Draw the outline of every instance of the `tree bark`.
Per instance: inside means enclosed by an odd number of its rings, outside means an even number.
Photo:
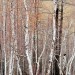
[[[54,45],[54,53],[53,66],[53,71],[52,75],[60,75],[60,70],[59,66],[60,62],[59,57],[60,59],[61,46],[62,30],[63,20],[63,0],[61,2],[60,9],[59,6],[59,0],[54,0],[54,10],[55,24],[55,28],[52,30],[56,32],[54,33],[56,34],[54,38],[55,38]],[[59,12],[60,10],[60,14]],[[56,30],[54,30],[54,29],[55,29]]]
[[[25,32],[25,47],[26,51],[25,49],[26,53],[26,54],[29,66],[29,75],[33,75],[32,62],[31,58],[32,60],[30,53],[31,52],[29,46],[29,30],[28,32],[29,24],[29,17],[28,8],[26,0],[24,0],[24,4],[26,12],[26,19]]]
[[[3,49],[2,53],[3,51],[2,56],[4,61],[2,62],[4,62],[3,65],[4,65],[3,68],[3,74],[6,75],[6,71],[7,73],[6,68],[6,55],[5,42],[5,34],[6,22],[6,2],[7,1],[3,0]]]

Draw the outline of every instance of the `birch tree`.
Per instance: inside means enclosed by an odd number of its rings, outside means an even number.
[[[49,67],[51,69],[51,73],[52,75],[59,75],[59,68],[58,68],[58,62],[57,61],[58,60],[58,55],[56,54],[56,50],[57,50],[57,44],[58,43],[57,40],[58,40],[58,14],[59,14],[59,5],[58,5],[58,0],[53,0],[54,3],[54,14],[53,14],[53,42],[52,42],[52,49],[51,49],[51,53],[50,53],[50,64],[49,64]],[[53,62],[53,68],[51,69],[51,67]],[[50,71],[48,70],[48,75],[50,74]],[[55,59],[55,58],[57,58]],[[55,56],[55,57],[54,57]],[[56,60],[57,59],[57,60]]]
[[[14,39],[15,35],[14,30],[14,1],[11,0],[10,2],[11,10],[10,14],[11,24],[11,35],[12,33],[11,37],[12,35],[11,40],[11,47],[9,60],[9,75],[12,75],[13,73],[14,60]]]
[[[74,60],[75,56],[75,38],[74,41],[74,46],[72,52],[72,54],[69,60],[68,61],[68,62],[66,66],[66,74],[64,75],[71,75],[72,64]],[[73,20],[71,20],[70,25],[74,24],[73,23]],[[74,30],[74,39],[75,37],[75,28]]]
[[[63,0],[61,0],[61,6],[60,6],[60,10],[61,10],[60,14],[59,14],[59,0],[53,0],[54,3],[54,14],[53,14],[53,42],[52,42],[52,49],[51,49],[51,53],[50,53],[50,64],[49,64],[49,69],[51,67],[51,64],[53,62],[53,69],[51,70],[51,75],[60,75],[60,69],[59,69],[59,64],[60,62],[59,62],[59,59],[60,57],[59,56],[60,55],[60,51],[61,51],[62,24],[63,24]],[[48,71],[48,75],[50,74],[50,71]],[[60,16],[60,20],[59,20],[59,16]],[[53,58],[53,59],[52,58]],[[53,61],[52,61],[53,60]]]
[[[28,1],[24,0],[24,4],[26,12],[26,21],[25,25],[26,23],[25,28],[25,50],[27,58],[27,59],[29,66],[29,75],[33,75],[33,72],[31,59],[30,51],[29,44],[29,29],[28,31],[29,23],[29,16],[28,9],[27,2]]]
[[[22,75],[22,72],[19,62],[20,61],[17,56],[17,35],[15,31],[15,15],[14,17],[15,13],[15,1],[13,0],[10,1],[11,10],[10,14],[11,24],[11,33],[12,33],[11,37],[12,35],[11,40],[11,49],[10,53],[9,66],[9,75],[13,75],[14,67],[15,66],[14,63],[15,57],[17,61],[17,67],[20,75]],[[17,27],[17,26],[16,25],[16,27]]]
[[[2,13],[3,17],[3,52],[2,50],[3,54],[2,56],[4,59],[4,73],[2,74],[6,75],[7,74],[6,71],[7,73],[6,64],[6,55],[5,42],[5,32],[6,20],[6,0],[3,0],[3,15]]]
[[[36,64],[38,61],[38,6],[39,2],[38,4],[39,0],[34,0],[34,4],[35,10],[34,8],[35,12],[35,24],[34,35],[35,39],[34,37],[35,42],[33,43],[35,43],[34,48],[35,46],[35,52]]]

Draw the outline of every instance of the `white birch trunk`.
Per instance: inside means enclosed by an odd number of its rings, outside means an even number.
[[[49,57],[50,57],[49,62],[48,70],[47,71],[47,75],[49,75],[51,70],[51,66],[53,61],[54,49],[54,45],[56,38],[56,23],[55,18],[56,14],[55,16],[56,12],[57,6],[57,0],[53,0],[54,4],[54,8],[53,21],[53,38],[52,43],[52,47]]]
[[[13,75],[14,62],[14,57],[16,57],[17,63],[18,67],[17,65],[18,69],[18,70],[20,74],[21,75],[22,75],[22,71],[19,63],[19,60],[15,52],[17,51],[17,37],[14,27],[15,29],[15,24],[14,23],[15,19],[14,14],[15,5],[15,1],[11,0],[11,5],[10,3],[11,9],[10,17],[11,21],[11,30],[12,34],[11,41],[11,54],[10,52],[11,56],[10,54],[9,65],[9,75]]]
[[[13,75],[13,52],[12,50],[10,54],[12,55],[10,55],[9,64],[9,75]]]
[[[66,75],[71,75],[71,70],[73,61],[75,57],[75,39],[74,40],[74,46],[73,50],[72,55],[69,60],[66,67]],[[74,38],[75,38],[75,34],[74,33]]]
[[[13,75],[13,66],[15,65],[11,63],[14,63],[14,35],[15,37],[14,28],[14,1],[11,0],[10,4],[11,8],[10,12],[11,10],[10,14],[11,24],[11,30],[12,34],[11,41],[11,48],[9,60],[9,75]]]
[[[75,51],[74,51],[69,61],[68,62],[68,63],[66,67],[66,75],[71,75],[71,68],[73,61],[75,57]]]
[[[69,31],[72,26],[72,21],[71,21],[68,29],[64,30],[64,37],[62,41],[61,46],[63,46],[65,41],[66,41],[66,36],[68,35]],[[61,55],[63,51],[62,50],[61,48],[60,57],[60,62],[59,66],[60,70],[60,74],[63,75],[63,73],[62,70],[63,72],[62,68],[63,64],[62,66],[62,55]],[[65,65],[65,67],[66,67],[66,66]]]
[[[19,74],[22,75],[22,71],[20,66],[18,57],[16,56],[17,63]]]
[[[49,56],[50,60],[49,58],[49,64],[47,72],[47,75],[49,75],[51,70],[51,67],[53,60],[54,48],[55,37],[56,39],[55,35],[56,37],[56,32],[55,19],[55,15],[53,15],[53,35],[52,48]]]
[[[32,57],[33,53],[33,45],[34,41],[33,43],[34,39],[33,41],[34,36],[32,31],[32,35],[31,39],[32,37],[31,42],[31,62],[33,59],[33,55]],[[33,63],[33,62],[32,61],[32,63]]]
[[[26,51],[25,49],[26,53],[26,54],[29,66],[29,75],[33,75],[32,63],[30,54],[29,41],[29,35],[28,31],[29,21],[29,16],[27,4],[26,0],[24,0],[24,4],[26,11],[26,20],[25,33],[25,41]]]
[[[47,39],[47,33],[45,32],[44,42],[43,49],[39,57],[38,56],[37,67],[36,75],[38,75],[40,63],[41,58],[43,55],[45,51]]]
[[[4,60],[4,75],[6,75],[6,71],[7,73],[6,68],[6,55],[5,42],[5,32],[6,20],[6,0],[3,0],[3,48]]]

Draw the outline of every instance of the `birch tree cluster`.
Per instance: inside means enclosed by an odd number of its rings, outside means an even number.
[[[74,9],[75,5],[75,0],[74,2],[70,2],[74,0],[0,0],[0,75],[75,75],[75,24],[75,20],[74,13],[75,13]]]

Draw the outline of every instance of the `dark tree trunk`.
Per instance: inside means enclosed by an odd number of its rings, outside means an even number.
[[[56,3],[57,3],[57,7],[55,12],[55,26],[56,26],[56,36],[55,36],[55,43],[54,43],[54,59],[53,59],[53,73],[51,75],[60,75],[60,70],[58,65],[59,65],[60,61],[59,61],[59,58],[60,58],[60,52],[61,52],[62,25],[63,25],[63,0],[61,0],[61,5],[59,6],[59,0],[56,0],[57,2]],[[59,8],[60,7],[60,8]]]

